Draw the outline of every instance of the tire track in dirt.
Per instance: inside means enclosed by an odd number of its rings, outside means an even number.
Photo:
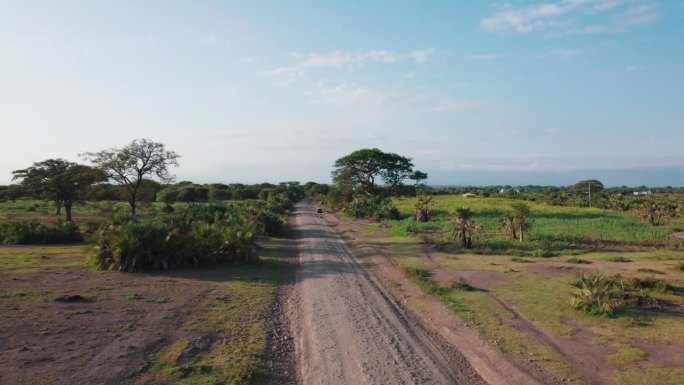
[[[296,206],[293,223],[298,235],[300,247],[300,266],[290,307],[297,310],[291,312],[294,339],[301,380],[306,384],[482,384],[478,378],[457,378],[448,358],[417,325],[413,325],[403,311],[384,290],[367,268],[358,262],[339,236],[325,224],[308,205],[301,203]]]

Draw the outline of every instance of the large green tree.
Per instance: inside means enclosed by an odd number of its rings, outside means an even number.
[[[82,155],[105,173],[108,178],[125,187],[127,193],[132,215],[135,215],[139,191],[145,178],[155,178],[166,183],[172,182],[173,178],[169,171],[170,166],[178,166],[179,155],[175,152],[166,150],[164,144],[144,139],[135,140],[121,148],[113,148],[91,153],[86,153]]]
[[[97,182],[106,180],[106,175],[99,170],[88,166],[78,164],[61,159],[49,159],[44,161],[34,163],[31,167],[13,171],[13,179],[21,179],[21,185],[25,187],[30,191],[47,199],[54,200],[56,208],[56,215],[61,215],[61,206],[64,206],[67,221],[72,221],[72,205],[80,196],[85,188]]]
[[[358,150],[335,161],[332,173],[333,181],[343,189],[350,189],[371,196],[378,194],[378,182],[382,182],[390,193],[395,192],[402,185],[404,180],[414,175],[412,159],[393,153],[387,153],[375,148]],[[427,178],[427,174],[421,172],[418,176],[421,180]]]

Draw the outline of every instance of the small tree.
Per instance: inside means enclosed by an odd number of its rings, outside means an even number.
[[[514,211],[514,220],[518,231],[519,241],[522,242],[524,241],[524,234],[528,232],[529,226],[526,219],[530,211],[529,206],[524,203],[515,203],[511,205]]]
[[[104,172],[111,179],[125,187],[131,209],[131,214],[135,216],[138,193],[145,177],[156,178],[165,183],[172,182],[173,176],[168,172],[171,166],[178,166],[178,160],[181,156],[172,151],[165,150],[164,144],[144,139],[136,140],[121,148],[113,148],[93,153],[86,153],[82,155]]]
[[[449,213],[449,221],[454,227],[452,234],[452,239],[459,239],[461,247],[468,249],[472,248],[472,238],[479,233],[479,226],[476,221],[469,219],[473,216],[473,212],[468,207],[459,207],[453,212]]]
[[[433,204],[433,197],[428,195],[423,195],[418,198],[417,204],[416,202],[415,207],[414,213],[416,222],[427,222],[429,219],[429,211]]]
[[[97,169],[67,161],[63,159],[50,159],[35,163],[29,168],[13,171],[14,179],[22,179],[21,184],[28,189],[50,200],[54,200],[56,208],[55,215],[60,216],[62,204],[65,209],[67,221],[72,221],[72,209],[73,203],[87,187],[97,182],[106,180],[106,175]]]
[[[499,227],[506,232],[511,235],[512,239],[517,239],[517,231],[516,227],[517,227],[515,214],[508,213],[502,216],[499,221]]]

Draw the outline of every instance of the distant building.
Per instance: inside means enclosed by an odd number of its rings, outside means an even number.
[[[466,193],[462,195],[463,197],[468,198],[476,198],[477,196],[476,194],[470,193]]]
[[[651,191],[649,190],[647,191],[637,191],[633,192],[633,195],[636,196],[642,196],[651,195]]]

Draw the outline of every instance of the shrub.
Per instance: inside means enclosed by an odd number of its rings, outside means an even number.
[[[544,249],[536,249],[532,251],[531,251],[530,255],[531,257],[542,258],[547,258],[556,256],[558,254],[552,251]]]
[[[592,262],[587,260],[578,258],[576,257],[572,257],[567,260],[568,263],[581,264],[591,264]]]
[[[75,243],[83,241],[83,237],[80,232],[78,226],[72,222],[65,222],[58,219],[52,227],[45,226],[36,220],[21,222],[10,222],[0,224],[0,243],[5,244],[38,244],[61,243]]]
[[[256,258],[256,246],[254,242],[255,228],[253,217],[242,215],[235,206],[215,205],[190,205],[179,212],[150,222],[140,222],[132,221],[120,224],[109,224],[101,229],[95,254],[90,260],[101,268],[130,272],[136,272],[186,267],[222,262],[248,262]]]
[[[458,279],[451,282],[450,288],[454,290],[465,291],[472,291],[476,289],[470,285],[462,279]]]
[[[615,310],[623,304],[620,294],[613,281],[602,272],[599,272],[592,275],[586,275],[583,273],[578,273],[576,280],[571,284],[578,289],[573,295],[573,304],[576,308],[584,311],[592,315],[604,315],[612,316]]]
[[[642,290],[652,290],[663,293],[667,292],[671,292],[673,288],[670,284],[663,280],[652,277],[640,278],[634,277],[625,279],[624,280],[624,284],[627,290],[639,291]]]
[[[618,308],[628,305],[660,310],[664,308],[663,303],[649,295],[650,291],[669,292],[674,289],[669,283],[653,277],[643,278],[624,278],[620,275],[607,276],[600,271],[592,275],[585,275],[580,272],[572,283],[578,290],[573,295],[573,305],[578,309],[583,310],[592,315],[605,315],[612,316]]]
[[[400,219],[400,214],[397,208],[393,205],[389,199],[377,196],[363,199],[358,199],[348,204],[346,211],[347,213],[356,218],[369,218],[377,220],[384,219]]]
[[[621,256],[617,256],[619,257],[612,257],[606,258],[606,261],[613,262],[623,263],[627,263],[632,262],[632,260],[628,258]]]

